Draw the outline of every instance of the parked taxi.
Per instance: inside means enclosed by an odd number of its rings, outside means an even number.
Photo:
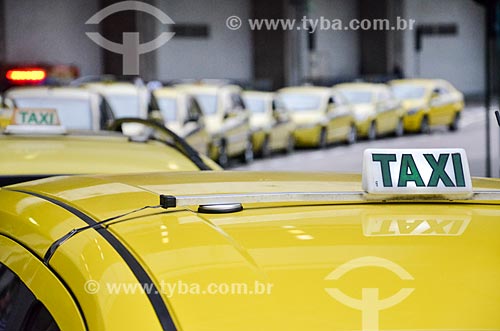
[[[371,140],[375,139],[379,136],[389,134],[400,136],[404,134],[404,118],[405,112],[400,103],[392,94],[388,86],[384,84],[364,83],[346,83],[335,85],[334,90],[341,92],[352,106],[352,110],[356,121],[356,125],[359,137],[365,137]]]
[[[227,331],[286,330],[500,330],[500,266],[498,262],[500,249],[500,179],[471,179],[464,150],[447,150],[365,150],[363,175],[311,173],[196,172],[60,177],[3,187],[0,192],[0,324],[7,330],[19,330],[18,326],[29,325],[28,330],[100,330],[104,331],[139,330]]]
[[[209,155],[223,167],[227,166],[229,159],[233,157],[241,157],[244,162],[251,162],[254,156],[250,125],[250,113],[246,108],[241,96],[241,87],[229,84],[207,83],[199,83],[187,84],[176,84],[176,88],[183,90],[195,97],[204,115],[206,128],[210,136],[211,145]]]
[[[289,111],[293,121],[296,125],[295,134],[296,145],[301,146],[318,147],[323,148],[333,142],[344,141],[350,144],[354,143],[357,138],[357,131],[355,123],[355,119],[351,113],[350,106],[347,101],[340,93],[329,88],[323,87],[304,86],[302,87],[289,87],[278,90],[278,101]]]
[[[403,101],[403,105],[407,112],[404,122],[405,130],[412,132],[420,132],[425,133],[429,132],[431,127],[438,126],[447,126],[449,130],[454,131],[458,129],[461,113],[464,107],[464,99],[463,94],[447,81],[439,79],[405,79],[401,80],[395,80],[390,82],[392,90],[395,96]]]
[[[208,133],[206,129],[204,116],[198,103],[195,98],[179,89],[171,87],[163,87],[153,91],[152,94],[150,109],[159,110],[162,122],[171,130],[183,138],[193,147],[203,154],[208,155],[210,145]]]
[[[244,91],[242,96],[246,106],[251,112],[250,122],[253,134],[252,135],[254,150],[262,156],[267,157],[274,151],[283,150],[289,153],[294,150],[295,142],[294,133],[295,125],[291,119],[291,117],[287,110],[277,102],[275,94],[270,92]]]

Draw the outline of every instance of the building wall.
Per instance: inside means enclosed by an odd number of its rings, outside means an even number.
[[[405,0],[404,11],[406,17],[415,19],[418,24],[457,23],[458,29],[458,34],[454,36],[431,36],[423,38],[422,51],[418,55],[415,50],[415,31],[404,31],[404,71],[406,76],[414,76],[443,78],[450,81],[459,89],[468,94],[479,94],[484,88],[484,9],[471,0]]]
[[[247,23],[250,13],[250,0],[242,0],[224,1],[220,0],[158,0],[156,5],[171,17],[174,22],[181,24],[191,23],[196,24],[207,24],[209,28],[209,37],[204,39],[198,38],[175,37],[157,51],[157,72],[159,80],[165,80],[189,78],[214,78],[219,79],[224,78],[248,81],[252,79],[252,53],[251,34]],[[226,18],[233,15],[239,16],[243,22],[242,28],[236,31],[229,30],[226,26]]]
[[[309,66],[309,76],[326,77],[352,77],[358,75],[360,62],[359,35],[358,31],[316,31],[317,48],[312,62],[313,66]],[[323,17],[330,20],[341,19],[345,25],[350,20],[358,17],[358,6],[357,1],[333,0],[310,0],[310,9],[309,18],[316,19]]]
[[[5,21],[3,26],[5,27],[5,43],[7,47],[5,51],[5,62],[22,63],[29,63],[44,62],[58,64],[74,64],[79,67],[82,75],[101,74],[101,49],[85,35],[85,31],[91,31],[91,27],[84,24],[98,9],[98,0],[46,0],[42,2],[38,0],[4,0]]]

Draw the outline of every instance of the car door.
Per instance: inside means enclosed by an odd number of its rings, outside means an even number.
[[[288,113],[284,108],[278,107],[274,99],[270,100],[271,114],[271,120],[273,124],[271,131],[271,147],[273,150],[285,148],[287,146],[290,133],[291,118]]]
[[[186,110],[186,117],[184,120],[184,136],[187,142],[200,153],[207,155],[209,143],[208,142],[208,134],[205,127],[204,118],[201,110],[196,100],[192,96],[187,96],[185,100]]]
[[[242,98],[238,93],[232,91],[223,96],[224,100],[224,124],[223,126],[227,143],[227,150],[229,155],[232,156],[243,153],[249,141],[250,130],[249,115],[248,111],[245,108]]]
[[[442,85],[436,85],[432,92],[431,97],[429,104],[430,104],[429,120],[431,125],[444,125],[448,124],[451,120],[454,113],[453,100],[452,96],[450,92],[447,88]]]
[[[81,331],[86,330],[85,325],[77,305],[73,300],[72,295],[58,278],[35,256],[10,238],[0,236],[0,276],[0,330],[17,331],[55,331],[64,330]]]
[[[352,124],[352,117],[349,106],[346,100],[338,93],[334,93],[329,96],[327,108],[326,112],[326,116],[328,121],[328,138],[329,142],[334,141],[342,140],[346,138],[350,131]]]
[[[386,133],[395,131],[398,124],[399,118],[399,103],[395,99],[391,97],[389,90],[382,89],[376,93],[376,97],[375,104],[377,115],[377,129],[379,133]]]

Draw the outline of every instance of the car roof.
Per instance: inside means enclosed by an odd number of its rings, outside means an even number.
[[[333,92],[332,88],[328,87],[314,86],[295,86],[291,87],[286,87],[278,90],[277,92],[280,93],[309,93],[325,95],[330,94]]]
[[[246,90],[242,92],[242,96],[245,97],[250,97],[266,99],[272,99],[275,95],[275,93],[273,92],[255,91],[250,90]]]
[[[157,97],[174,97],[172,98],[182,97],[186,96],[187,92],[187,91],[173,87],[163,87],[161,88],[155,89],[152,93]]]
[[[182,84],[178,84],[174,87],[194,93],[205,93],[214,94],[220,91],[225,91],[225,90],[234,92],[238,93],[242,91],[240,86],[229,84],[220,84],[198,83],[186,83]]]
[[[388,87],[387,85],[378,83],[358,82],[352,82],[348,83],[344,83],[338,84],[333,87],[335,89],[361,89],[365,90],[367,89],[378,90],[387,89]]]
[[[15,87],[10,89],[5,92],[5,98],[30,97],[59,97],[76,98],[87,99],[94,98],[95,94],[92,92],[81,88],[75,87],[57,87],[40,86],[36,87]]]

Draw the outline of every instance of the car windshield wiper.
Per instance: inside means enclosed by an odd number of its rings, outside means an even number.
[[[189,159],[201,170],[214,170],[204,162],[199,153],[195,150],[183,139],[163,125],[153,120],[150,120],[138,118],[121,118],[116,120],[110,125],[109,130],[114,131],[122,132],[122,125],[128,123],[141,124],[165,135],[171,139],[172,143],[166,140],[155,137],[148,137],[147,140],[156,140],[174,148]]]

